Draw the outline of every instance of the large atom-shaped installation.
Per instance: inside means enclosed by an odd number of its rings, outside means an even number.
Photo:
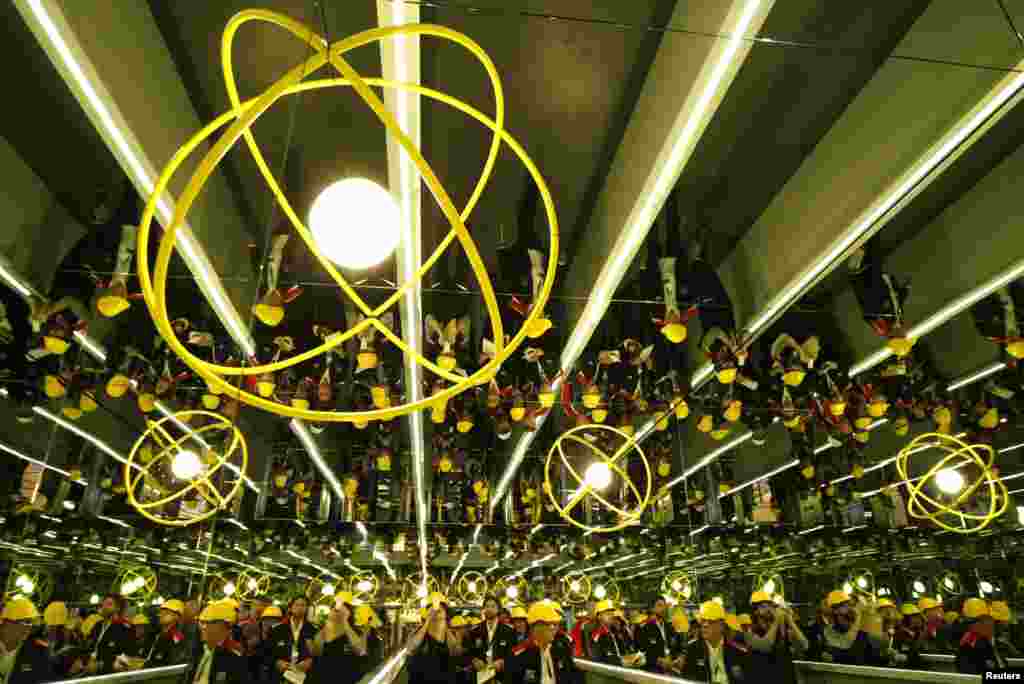
[[[649,462],[639,444],[621,430],[602,424],[586,424],[563,433],[552,445],[545,466],[545,490],[551,502],[565,520],[589,532],[613,532],[637,523],[650,501],[652,478]],[[575,519],[571,514],[574,508],[590,495],[604,507],[618,515],[617,523],[605,526],[589,526]],[[551,487],[551,468],[556,452],[562,465],[579,486],[564,507],[558,500]],[[642,495],[629,473],[630,465],[626,460],[634,450],[637,455],[637,460],[643,467],[645,487]],[[623,507],[615,505],[602,492],[614,484],[612,491],[625,488],[625,501],[632,502]],[[572,447],[568,457],[564,445],[567,441]],[[582,476],[576,467],[587,463]]]
[[[232,109],[216,118],[181,147],[165,167],[143,212],[138,232],[137,266],[142,294],[159,333],[173,351],[212,387],[249,405],[285,416],[319,422],[385,420],[443,402],[471,387],[489,382],[505,359],[512,354],[541,317],[554,282],[558,251],[557,219],[551,195],[538,169],[517,141],[504,130],[504,95],[496,68],[482,48],[464,34],[441,26],[422,24],[379,28],[365,31],[331,44],[304,24],[267,10],[244,10],[230,19],[222,37],[222,67]],[[192,354],[173,333],[167,311],[166,284],[170,258],[191,207],[214,170],[239,138],[243,138],[276,201],[298,234],[364,318],[348,330],[331,335],[317,347],[275,362],[258,365],[229,366],[208,362]],[[411,280],[404,282],[389,299],[374,310],[363,300],[319,248],[312,235],[285,196],[250,131],[256,119],[285,95],[336,87],[351,87],[410,156],[452,228]],[[324,411],[285,405],[235,387],[226,378],[233,376],[257,376],[290,368],[331,350],[372,326],[413,361],[452,384],[428,397],[388,407],[364,411]],[[502,142],[506,143],[526,167],[540,191],[549,224],[549,255],[544,281],[520,330],[507,342],[493,286],[466,224],[490,177]],[[455,238],[460,242],[475,273],[490,320],[495,353],[488,363],[468,377],[445,369],[413,349],[379,320],[427,273]],[[371,88],[399,89],[446,104],[474,118],[493,132],[492,142],[481,175],[465,207],[459,213],[430,166]],[[428,35],[451,41],[465,48],[481,63],[491,80],[495,101],[494,119],[452,96],[423,86],[378,78],[362,78],[343,57],[350,50],[405,35]],[[260,20],[283,28],[313,47],[313,54],[257,97],[241,102],[233,72],[232,49],[235,34],[244,23]],[[219,129],[228,127],[206,153],[179,197],[174,216],[161,238],[152,275],[149,266],[149,235],[156,207],[170,180],[185,160]],[[328,63],[340,74],[340,78],[306,79]]]
[[[989,444],[968,444],[953,436],[941,433],[926,433],[915,438],[899,452],[896,462],[897,469],[902,480],[906,481],[908,490],[907,511],[912,517],[929,520],[945,530],[962,534],[980,531],[1005,512],[1009,502],[1009,495],[1005,485],[993,470],[995,451]],[[911,478],[907,467],[911,456],[931,449],[935,448],[945,452],[945,457],[938,461],[923,475]],[[973,472],[978,478],[968,485],[959,471]],[[933,483],[940,492],[938,499],[928,494],[924,488]],[[987,485],[987,495],[974,496],[978,489]],[[954,479],[953,486],[944,485],[944,480]],[[987,512],[979,511],[979,504],[988,508]]]
[[[248,461],[247,443],[239,430],[228,418],[216,413],[199,410],[172,413],[158,421],[153,421],[135,443],[125,464],[124,477],[129,503],[147,519],[167,526],[186,526],[205,520],[220,510],[226,509],[240,492]],[[207,423],[175,437],[168,429],[166,423],[187,424],[195,418]],[[149,442],[157,446],[149,460],[139,459],[140,449]]]

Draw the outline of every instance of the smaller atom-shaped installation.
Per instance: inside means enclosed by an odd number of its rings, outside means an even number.
[[[148,428],[135,443],[125,464],[124,477],[129,503],[146,518],[159,524],[171,526],[187,526],[204,520],[225,509],[240,493],[248,461],[247,444],[240,430],[225,416],[208,411],[192,410],[179,412],[150,423]],[[186,425],[196,419],[206,423],[178,436],[173,435],[167,424]],[[155,445],[154,453],[144,463],[139,452],[147,442]]]
[[[652,484],[650,465],[640,446],[625,433],[613,427],[600,424],[587,424],[572,429],[562,434],[551,447],[545,466],[545,490],[552,504],[566,521],[589,532],[613,532],[638,522],[650,500]],[[573,509],[590,495],[605,508],[619,516],[616,523],[604,526],[588,526],[572,516]],[[562,467],[579,486],[576,491],[564,505],[554,495],[551,485],[551,470],[556,454]],[[631,477],[629,458],[634,451],[638,462],[642,465],[645,484],[642,494]],[[610,497],[602,493],[610,488],[614,491],[626,489],[619,506],[608,499],[619,496]],[[584,475],[579,473],[581,464]],[[613,483],[621,486],[612,488]]]
[[[947,531],[965,534],[981,531],[1006,511],[1009,503],[1009,495],[1006,487],[993,469],[995,450],[988,444],[968,444],[951,435],[939,433],[928,433],[916,437],[897,454],[896,466],[901,479],[906,482],[908,492],[907,511],[914,518],[929,520]],[[908,466],[911,456],[926,452],[933,448],[945,452],[945,456],[939,460],[923,475],[911,477]],[[968,485],[962,472],[978,474],[976,479]],[[938,491],[937,498],[926,491],[930,484]],[[978,509],[987,506],[987,512]]]

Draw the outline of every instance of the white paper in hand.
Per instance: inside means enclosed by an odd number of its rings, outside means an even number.
[[[484,684],[494,678],[496,674],[496,670],[493,668],[486,668],[477,672],[477,684]]]
[[[288,669],[283,675],[284,679],[293,684],[303,684],[306,677],[306,674],[300,671],[292,669]]]

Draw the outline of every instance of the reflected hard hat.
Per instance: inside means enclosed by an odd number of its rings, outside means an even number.
[[[530,625],[538,622],[551,623],[560,623],[561,615],[548,601],[538,601],[530,606],[527,616],[527,620]]]
[[[520,605],[516,605],[510,609],[510,617],[513,619],[528,619],[528,615],[526,609]]]
[[[458,628],[467,626],[467,621],[463,616],[459,615],[451,619],[450,624],[451,628]]]
[[[876,606],[877,608],[890,607],[896,607],[893,601],[887,598],[882,598],[877,601]]]
[[[1010,610],[1008,604],[1004,601],[993,601],[990,605],[990,615],[997,621],[1007,623],[1010,619]]]
[[[375,626],[380,622],[372,608],[368,605],[360,605],[356,607],[354,619],[356,626],[363,626],[370,625]],[[452,620],[452,627],[461,626],[456,623],[457,618]],[[463,619],[463,625],[466,623]]]
[[[970,598],[965,601],[963,607],[963,613],[966,618],[974,619],[991,615],[988,603],[984,600],[980,598]]]
[[[44,610],[44,624],[49,627],[60,626],[66,626],[68,619],[68,611],[65,603],[61,602],[52,602]]]
[[[737,616],[741,626],[748,625],[752,625],[752,617],[748,614],[744,613]]]
[[[922,597],[918,602],[918,607],[923,611],[943,606],[940,602],[930,597]]]
[[[185,607],[183,601],[176,599],[172,599],[165,601],[159,609],[175,613],[180,616],[185,613]]]
[[[829,593],[826,599],[826,603],[829,609],[837,605],[848,602],[851,600],[849,595],[845,592],[837,590]]]
[[[698,619],[702,621],[707,621],[726,620],[726,615],[724,608],[717,601],[708,601],[701,604],[698,613]]]
[[[905,603],[901,608],[901,614],[905,616],[920,615],[921,611],[917,605],[910,603]]]
[[[102,617],[98,613],[93,613],[86,617],[81,624],[81,631],[84,637],[88,637],[96,624],[102,621]]]
[[[947,611],[944,615],[944,620],[946,624],[951,624],[956,622],[960,618],[959,614],[955,611]]]
[[[604,612],[611,611],[615,610],[613,602],[609,599],[604,599],[597,603],[594,610],[595,614],[600,614]]]
[[[0,620],[13,621],[34,620],[40,617],[36,608],[33,602],[27,598],[21,597],[12,599],[4,605]]]
[[[735,614],[727,613],[725,616],[725,623],[731,630],[736,631],[742,631],[742,628],[738,618]]]
[[[335,599],[334,603],[335,607],[345,604],[353,607],[355,604],[354,598],[352,593],[348,591],[340,591],[335,594]]]
[[[688,618],[684,609],[678,608],[672,611],[671,622],[673,627],[677,633],[683,633],[688,632],[690,627]]]
[[[767,592],[761,591],[756,591],[751,594],[750,600],[750,605],[756,605],[762,603],[769,603],[773,601],[770,596]]]
[[[227,600],[211,602],[204,608],[198,618],[200,622],[222,622],[233,623],[236,621],[237,611],[236,607]]]
[[[261,613],[260,617],[261,619],[268,618],[283,618],[283,613],[280,607],[272,605],[268,607]]]

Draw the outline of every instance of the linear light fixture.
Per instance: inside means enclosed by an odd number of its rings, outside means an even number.
[[[1001,360],[990,364],[982,368],[967,374],[956,379],[947,386],[947,392],[952,392],[963,387],[970,385],[992,375],[1000,372],[1006,368],[1007,364]]]
[[[34,406],[33,411],[38,414],[57,424],[61,427],[89,442],[112,458],[121,463],[141,471],[141,468],[135,464],[130,462],[119,452],[112,448],[109,444],[87,431],[80,428],[74,424],[52,413],[41,406]]]
[[[800,464],[800,459],[794,459],[774,469],[755,478],[734,487],[726,492],[719,495],[719,500],[735,494],[753,485],[771,478],[778,474],[796,466]]]
[[[710,524],[706,524],[696,529],[691,531],[689,534],[690,537],[696,536],[702,533],[710,528]]]
[[[83,349],[99,362],[103,364],[107,363],[107,354],[105,348],[99,343],[93,339],[87,334],[80,330],[76,330],[73,335]]]
[[[716,42],[680,110],[651,170],[635,200],[617,240],[597,278],[581,314],[562,352],[560,364],[564,372],[569,372],[574,366],[606,312],[614,294],[696,147],[703,133],[744,61],[752,45],[747,36],[758,33],[775,0],[737,0],[733,4],[719,32],[725,39]],[[495,511],[506,493],[530,446],[549,414],[539,418],[535,430],[522,433],[491,499],[491,512]],[[553,390],[558,393],[559,380]]]
[[[149,197],[153,192],[158,173],[106,87],[57,3],[47,0],[16,0],[16,7],[102,137],[142,197]],[[198,285],[227,331],[249,358],[255,356],[256,348],[249,330],[228,296],[208,257],[186,222],[178,230],[177,250],[192,273]],[[175,200],[166,191],[157,201],[157,217],[163,226],[169,226],[175,213]]]
[[[396,259],[399,283],[413,283],[400,301],[400,315],[403,338],[413,352],[421,352],[423,322],[420,284],[415,276],[421,264],[421,182],[419,170],[393,135],[387,135],[387,151],[389,188],[399,203],[403,224]],[[425,585],[427,574],[427,540],[426,521],[429,514],[425,467],[426,460],[423,411],[414,411],[408,416],[421,570]],[[406,83],[421,84],[419,35],[399,35],[380,42],[383,78]],[[384,101],[394,115],[399,127],[417,149],[421,147],[421,103],[419,95],[403,89],[384,89]],[[383,26],[415,24],[421,20],[418,5],[386,0],[377,0],[378,25]],[[405,357],[405,386],[408,402],[416,402],[423,398],[423,369],[408,353]]]
[[[61,468],[54,466],[32,457],[28,456],[17,449],[1,441],[0,442],[0,450],[25,461],[41,467],[45,470],[55,472],[63,476],[80,485],[88,485],[87,481],[81,478],[72,480],[70,472]]]
[[[908,330],[906,336],[912,339],[920,339],[990,295],[1024,276],[1024,259],[1021,259],[1008,268],[962,295],[953,299],[931,315]],[[887,346],[883,346],[850,368],[848,375],[852,377],[868,370],[881,363],[891,356],[893,352]],[[1023,73],[1014,80],[1024,79]],[[949,391],[956,389],[950,385]],[[974,378],[972,382],[981,378]]]
[[[289,426],[304,448],[315,466],[340,502],[345,501],[346,497],[341,483],[333,471],[324,459],[319,448],[308,429],[304,421],[294,418],[290,421]]]
[[[110,523],[126,529],[132,529],[132,525],[129,524],[119,519],[107,516],[101,515],[97,515],[96,518]]]
[[[806,529],[798,532],[799,535],[806,535],[824,529],[825,525],[818,525],[811,528]]]

